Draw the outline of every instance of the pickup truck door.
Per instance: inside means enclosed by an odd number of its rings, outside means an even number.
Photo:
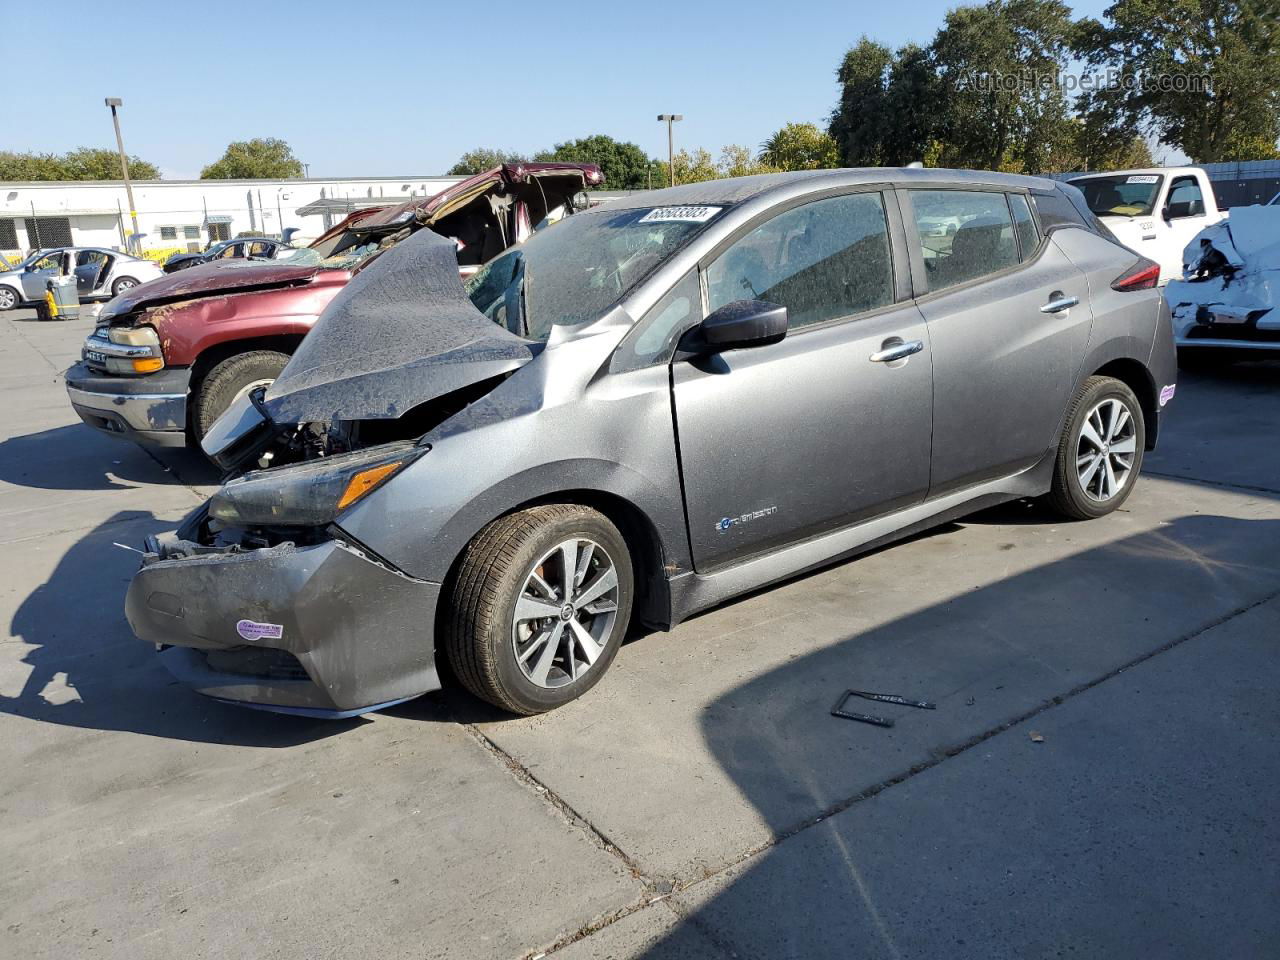
[[[1173,269],[1173,265],[1181,263],[1183,250],[1200,231],[1211,222],[1206,212],[1206,201],[1198,178],[1191,175],[1177,176],[1171,181],[1162,210],[1156,212],[1163,218],[1156,223],[1158,239],[1158,256],[1153,258],[1162,264],[1161,280],[1180,279],[1182,271]]]

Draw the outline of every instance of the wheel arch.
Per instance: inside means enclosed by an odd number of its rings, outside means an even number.
[[[669,629],[672,622],[672,602],[668,579],[671,564],[661,534],[649,515],[630,499],[614,492],[597,488],[579,487],[546,492],[513,505],[487,520],[475,530],[468,543],[486,527],[501,518],[532,507],[551,504],[569,504],[585,506],[597,510],[617,527],[632,554],[632,565],[636,575],[632,622],[660,629]],[[465,543],[451,559],[441,595],[447,595],[448,586],[456,576],[465,551]],[[446,614],[442,606],[440,616]]]
[[[187,431],[190,436],[195,436],[195,415],[197,394],[208,374],[221,362],[239,354],[260,350],[273,350],[292,355],[302,340],[305,334],[282,334],[270,336],[222,341],[211,345],[197,356],[191,367],[191,375],[188,387],[187,418]]]
[[[1142,410],[1145,430],[1145,449],[1149,451],[1155,448],[1159,417],[1156,386],[1146,365],[1131,357],[1121,357],[1105,362],[1088,376],[1104,376],[1113,378],[1126,384],[1136,395]]]

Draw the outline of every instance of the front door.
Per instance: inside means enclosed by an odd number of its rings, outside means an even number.
[[[927,492],[932,394],[928,332],[921,314],[912,302],[895,302],[891,249],[884,200],[879,192],[862,192],[817,200],[786,210],[745,233],[704,269],[708,311],[740,299],[759,299],[788,307],[789,331],[782,341],[674,363],[672,372],[677,433],[694,565],[700,572],[921,501]],[[890,359],[885,349],[911,350],[902,359]]]
[[[32,264],[23,273],[22,282],[25,299],[33,301],[44,299],[47,291],[46,285],[48,280],[65,273],[65,261],[68,255],[64,251],[59,250],[51,252]]]
[[[1035,463],[1050,449],[1060,428],[1087,344],[1092,318],[1086,277],[1052,241],[1037,230],[1024,195],[962,190],[908,190],[908,217],[917,224],[931,224],[944,215],[959,220],[959,228],[949,237],[928,236],[923,229],[917,231],[917,247],[928,291],[917,301],[929,327],[934,375],[933,448],[930,497],[1017,472]]]

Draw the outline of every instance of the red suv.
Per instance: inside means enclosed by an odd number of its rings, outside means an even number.
[[[397,206],[355,212],[286,262],[257,263],[229,260],[199,265],[137,286],[109,301],[82,349],[82,360],[66,372],[67,391],[74,409],[86,423],[112,435],[158,446],[182,446],[203,436],[210,425],[242,394],[274,380],[329,301],[374,256],[419,229],[427,228],[456,241],[461,272],[466,277],[497,254],[528,237],[541,223],[572,212],[575,195],[604,179],[594,164],[528,163],[506,165],[467,179],[430,198],[417,198]]]

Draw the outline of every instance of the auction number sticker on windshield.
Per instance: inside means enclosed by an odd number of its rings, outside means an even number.
[[[1160,178],[1156,175],[1135,175],[1127,177],[1126,183],[1157,183]]]
[[[641,223],[666,222],[690,222],[703,223],[708,221],[720,212],[722,208],[711,206],[674,206],[655,208],[647,213],[636,222]]]

